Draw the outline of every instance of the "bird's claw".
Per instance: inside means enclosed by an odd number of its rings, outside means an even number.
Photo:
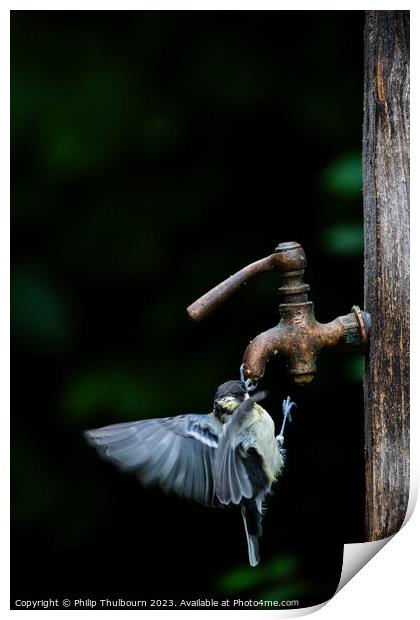
[[[255,382],[250,378],[245,379],[244,374],[244,364],[242,364],[240,368],[240,380],[247,393],[253,391],[257,388],[258,382]]]
[[[292,402],[290,396],[288,396],[287,399],[283,400],[282,406],[283,414],[283,420],[280,432],[276,438],[281,448],[284,443],[284,432],[285,426],[287,419],[290,423],[292,420],[291,414],[290,412],[293,406],[297,407],[296,403]]]
[[[290,423],[292,420],[291,414],[290,412],[293,406],[297,407],[296,403],[292,402],[290,396],[288,396],[287,399],[283,400],[282,407],[284,417],[288,417],[287,418]]]

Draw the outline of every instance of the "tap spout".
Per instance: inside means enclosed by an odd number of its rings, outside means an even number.
[[[267,362],[275,355],[288,355],[288,345],[287,330],[282,326],[278,325],[268,330],[261,333],[252,340],[246,349],[242,360],[245,377],[250,378],[254,381],[261,379],[264,374]]]
[[[242,360],[244,376],[256,382],[264,375],[266,365],[270,358],[277,354],[286,358],[287,368],[295,383],[303,385],[311,382],[316,371],[316,362],[317,356],[321,349],[338,347],[344,349],[353,349],[365,346],[367,341],[367,328],[368,316],[355,306],[350,314],[341,316],[326,324],[319,323],[315,320],[312,302],[280,304],[280,321],[278,325],[260,334],[248,345]]]

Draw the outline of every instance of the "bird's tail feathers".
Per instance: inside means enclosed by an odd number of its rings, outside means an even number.
[[[241,509],[247,541],[248,549],[249,562],[251,566],[255,566],[260,562],[259,545],[259,538],[262,534],[262,515],[257,506],[257,504],[254,498],[248,499],[244,498],[241,504]]]

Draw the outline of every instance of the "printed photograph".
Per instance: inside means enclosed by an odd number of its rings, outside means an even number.
[[[399,531],[406,515],[409,487],[409,11],[217,11],[21,11],[11,14],[11,609],[255,609],[304,609],[332,599],[341,578],[344,544],[383,540]]]

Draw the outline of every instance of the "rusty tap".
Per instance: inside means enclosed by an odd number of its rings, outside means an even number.
[[[309,286],[303,282],[303,276],[306,265],[306,256],[300,244],[295,242],[288,242],[277,245],[274,254],[250,264],[209,291],[188,307],[187,312],[191,319],[198,321],[210,314],[218,305],[229,297],[252,277],[266,271],[278,271],[281,277],[279,291],[281,303],[279,307],[280,321],[276,326],[258,335],[248,346],[243,357],[243,376],[257,382],[264,374],[266,363],[272,356],[277,355],[286,358],[288,370],[297,384],[307,384],[312,380],[316,371],[316,358],[321,349],[337,347],[348,350],[362,350],[367,346],[370,322],[370,315],[353,305],[351,313],[341,316],[326,324],[322,324],[315,320],[313,302],[308,301]]]

